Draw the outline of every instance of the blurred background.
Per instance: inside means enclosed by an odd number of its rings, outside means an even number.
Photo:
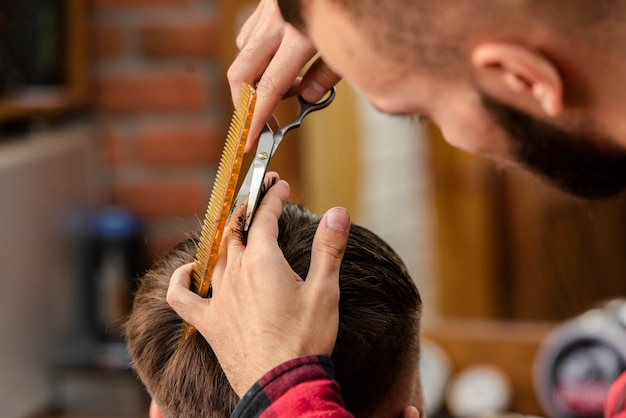
[[[0,6],[0,416],[4,417],[147,417],[147,398],[129,369],[118,323],[128,311],[136,279],[147,267],[201,223],[233,106],[224,74],[236,53],[235,34],[256,3],[242,0],[3,0]],[[626,208],[623,200],[588,203],[570,199],[529,175],[509,170],[447,146],[434,126],[378,113],[347,85],[341,82],[335,102],[328,109],[310,116],[299,130],[290,133],[271,165],[292,185],[292,199],[320,214],[332,206],[347,206],[356,222],[376,231],[399,252],[414,277],[424,300],[425,382],[430,416],[474,417],[507,412],[548,416],[602,416],[598,409],[607,389],[597,383],[624,370],[626,344],[621,344],[626,314],[621,304],[597,305],[626,294]],[[282,104],[275,114],[284,123],[296,114],[294,100]],[[599,394],[583,405],[570,399],[593,385]],[[585,369],[577,359],[583,356],[591,365]],[[595,312],[595,323],[581,321]]]

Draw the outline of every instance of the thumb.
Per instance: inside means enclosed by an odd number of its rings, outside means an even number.
[[[350,216],[347,210],[343,208],[338,207],[328,210],[320,222],[313,241],[311,256],[311,262],[307,277],[306,283],[310,286],[320,286],[324,287],[329,286],[338,293],[338,281],[339,271],[347,243],[350,227]]]
[[[341,77],[336,74],[333,70],[328,67],[322,58],[318,58],[309,68],[302,78],[299,89],[302,96],[305,100],[311,103],[314,103],[322,99],[329,90],[340,81]]]

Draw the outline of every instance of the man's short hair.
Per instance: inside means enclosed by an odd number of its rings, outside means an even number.
[[[367,229],[352,224],[339,276],[340,294],[338,336],[332,359],[347,409],[358,416],[369,416],[381,408],[404,385],[408,385],[418,372],[419,344],[419,323],[421,312],[421,300],[417,289],[401,260],[388,244]],[[146,273],[142,279],[135,297],[133,310],[126,324],[126,336],[133,367],[165,417],[229,417],[239,399],[229,384],[210,346],[198,332],[181,342],[182,321],[167,303],[165,298],[170,278],[176,268],[193,260],[198,238],[192,237],[182,242]],[[283,210],[279,223],[278,243],[293,270],[304,279],[309,268],[311,247],[320,217],[313,215],[302,207],[289,203]]]

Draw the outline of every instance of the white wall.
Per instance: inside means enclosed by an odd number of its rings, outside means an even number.
[[[422,298],[424,309],[424,321],[432,320],[437,311],[436,302],[436,288],[432,268],[433,254],[432,237],[430,227],[432,220],[430,211],[429,194],[430,176],[426,167],[424,134],[418,122],[409,118],[389,116],[377,111],[361,95],[354,93],[359,124],[360,140],[359,150],[361,154],[360,205],[361,223],[382,237],[398,252],[416,282]]]
[[[63,342],[68,338],[73,322],[73,307],[75,303],[76,263],[72,249],[72,222],[76,220],[76,214],[86,208],[88,200],[88,160],[91,132],[81,125],[61,130],[48,131],[9,143],[0,143],[0,416],[7,418],[23,417],[47,405],[51,398],[53,386],[48,371]]]

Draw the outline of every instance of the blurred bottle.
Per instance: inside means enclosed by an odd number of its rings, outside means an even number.
[[[84,306],[88,331],[95,339],[103,341],[119,341],[123,339],[122,324],[125,317],[130,311],[137,278],[145,268],[145,244],[142,224],[138,218],[125,209],[116,207],[103,210],[92,218],[85,235],[85,244],[83,248],[83,257],[82,279],[84,290]]]

